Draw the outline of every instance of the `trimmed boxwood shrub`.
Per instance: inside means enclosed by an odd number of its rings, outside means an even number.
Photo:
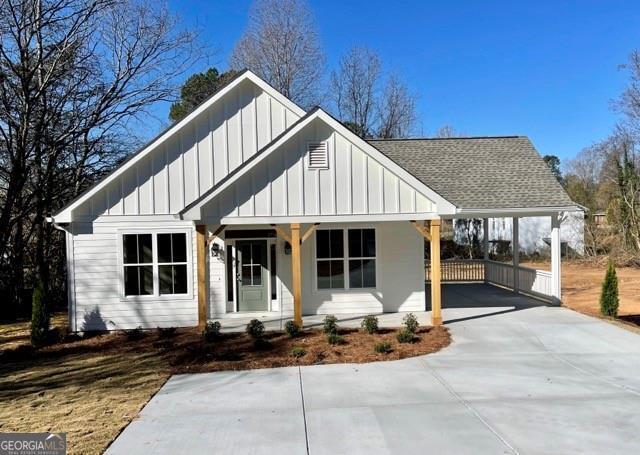
[[[613,263],[609,262],[603,283],[600,298],[600,310],[603,315],[613,317],[617,317],[619,304],[618,287],[618,281],[616,272]]]
[[[203,337],[206,342],[212,342],[220,337],[221,325],[220,321],[209,321],[205,326],[203,333]]]
[[[264,325],[260,320],[256,319],[252,319],[246,326],[246,331],[249,336],[255,340],[262,339],[265,330]]]
[[[374,346],[374,351],[377,353],[386,354],[390,352],[391,352],[392,348],[391,347],[391,343],[387,341],[383,341],[376,343]]]
[[[396,337],[399,343],[411,343],[414,341],[415,337],[414,333],[408,329],[404,328],[397,333]]]
[[[417,318],[413,313],[408,313],[410,314],[405,315],[403,319],[403,322],[407,330],[408,330],[412,333],[416,332],[419,326],[419,324]]]
[[[333,315],[328,315],[324,318],[323,325],[323,330],[325,334],[336,334],[338,333],[338,329],[337,318]]]
[[[378,319],[376,316],[372,315],[368,315],[364,317],[362,321],[361,326],[363,330],[370,334],[373,334],[377,332],[379,327],[378,326]]]
[[[299,335],[301,331],[300,328],[296,322],[292,320],[288,320],[285,324],[285,332],[292,338],[293,338]]]

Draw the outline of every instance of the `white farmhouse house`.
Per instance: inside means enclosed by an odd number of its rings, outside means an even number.
[[[319,107],[307,113],[248,70],[243,72],[181,121],[173,125],[94,186],[48,220],[66,232],[70,326],[73,331],[203,325],[208,319],[231,317],[238,314],[279,315],[300,319],[302,314],[423,311],[431,306],[433,324],[441,323],[439,239],[440,219],[467,217],[512,217],[545,216],[550,220],[553,263],[551,274],[486,260],[484,280],[559,301],[560,297],[559,225],[561,213],[577,209],[554,178],[526,137],[368,141],[359,138]],[[423,250],[425,238],[429,239],[432,251],[430,298],[425,293]]]

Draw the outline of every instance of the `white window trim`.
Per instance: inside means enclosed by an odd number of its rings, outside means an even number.
[[[117,230],[118,282],[118,293],[120,302],[144,303],[160,301],[193,300],[193,229],[186,228],[166,228],[160,229],[138,228]],[[124,276],[124,267],[123,236],[129,234],[152,234],[153,264],[152,263],[153,272],[153,294],[149,295],[135,295],[129,296],[125,295]],[[157,242],[157,234],[169,234],[167,233],[185,234],[187,243],[187,294],[159,294],[159,268]]]
[[[380,291],[379,263],[379,234],[377,226],[373,225],[365,225],[355,224],[351,226],[332,226],[318,227],[314,233],[313,237],[312,252],[312,294],[351,293],[356,293]],[[317,242],[316,235],[319,230],[343,230],[343,239],[344,257],[342,258],[344,266],[344,279],[345,287],[341,288],[319,289],[317,282]],[[349,259],[364,259],[356,257],[352,258],[348,256],[348,230],[353,229],[373,229],[376,247],[376,257],[366,257],[365,259],[375,259],[375,276],[376,286],[372,287],[350,288],[348,263]],[[322,260],[331,260],[331,258],[321,259]],[[340,260],[339,257],[333,260]]]

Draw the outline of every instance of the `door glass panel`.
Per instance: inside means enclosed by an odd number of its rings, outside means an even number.
[[[253,265],[252,268],[252,285],[257,286],[263,285],[262,284],[262,266],[260,265]]]
[[[241,282],[243,286],[248,286],[252,285],[252,273],[251,265],[242,264]]]
[[[271,291],[271,299],[274,300],[277,298],[276,275],[276,245],[271,243],[270,248],[270,269]]]

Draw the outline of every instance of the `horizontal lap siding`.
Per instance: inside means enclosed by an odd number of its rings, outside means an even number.
[[[344,224],[321,225],[321,227],[352,228],[369,226],[376,227],[376,234],[378,281],[377,290],[322,290],[314,291],[314,269],[313,244],[316,235],[311,236],[303,245],[302,256],[303,314],[314,314],[373,313],[403,311],[424,311],[425,305],[423,239],[408,222],[387,222],[364,225]],[[292,311],[291,287],[291,257],[283,254],[279,256],[279,270],[283,284],[284,311]],[[304,231],[309,226],[303,226]]]
[[[135,224],[106,222],[98,222],[91,224],[74,224],[73,247],[73,277],[74,289],[72,294],[75,302],[75,320],[77,330],[103,330],[128,329],[140,326],[147,328],[178,326],[193,326],[197,324],[197,275],[194,265],[196,256],[195,230],[191,240],[192,252],[192,295],[188,298],[142,300],[138,302],[126,301],[121,298],[120,282],[122,273],[118,264],[118,229],[140,229],[140,232],[149,232],[154,229],[179,229],[192,228],[191,223],[159,221],[150,221],[146,223],[140,222]]]

